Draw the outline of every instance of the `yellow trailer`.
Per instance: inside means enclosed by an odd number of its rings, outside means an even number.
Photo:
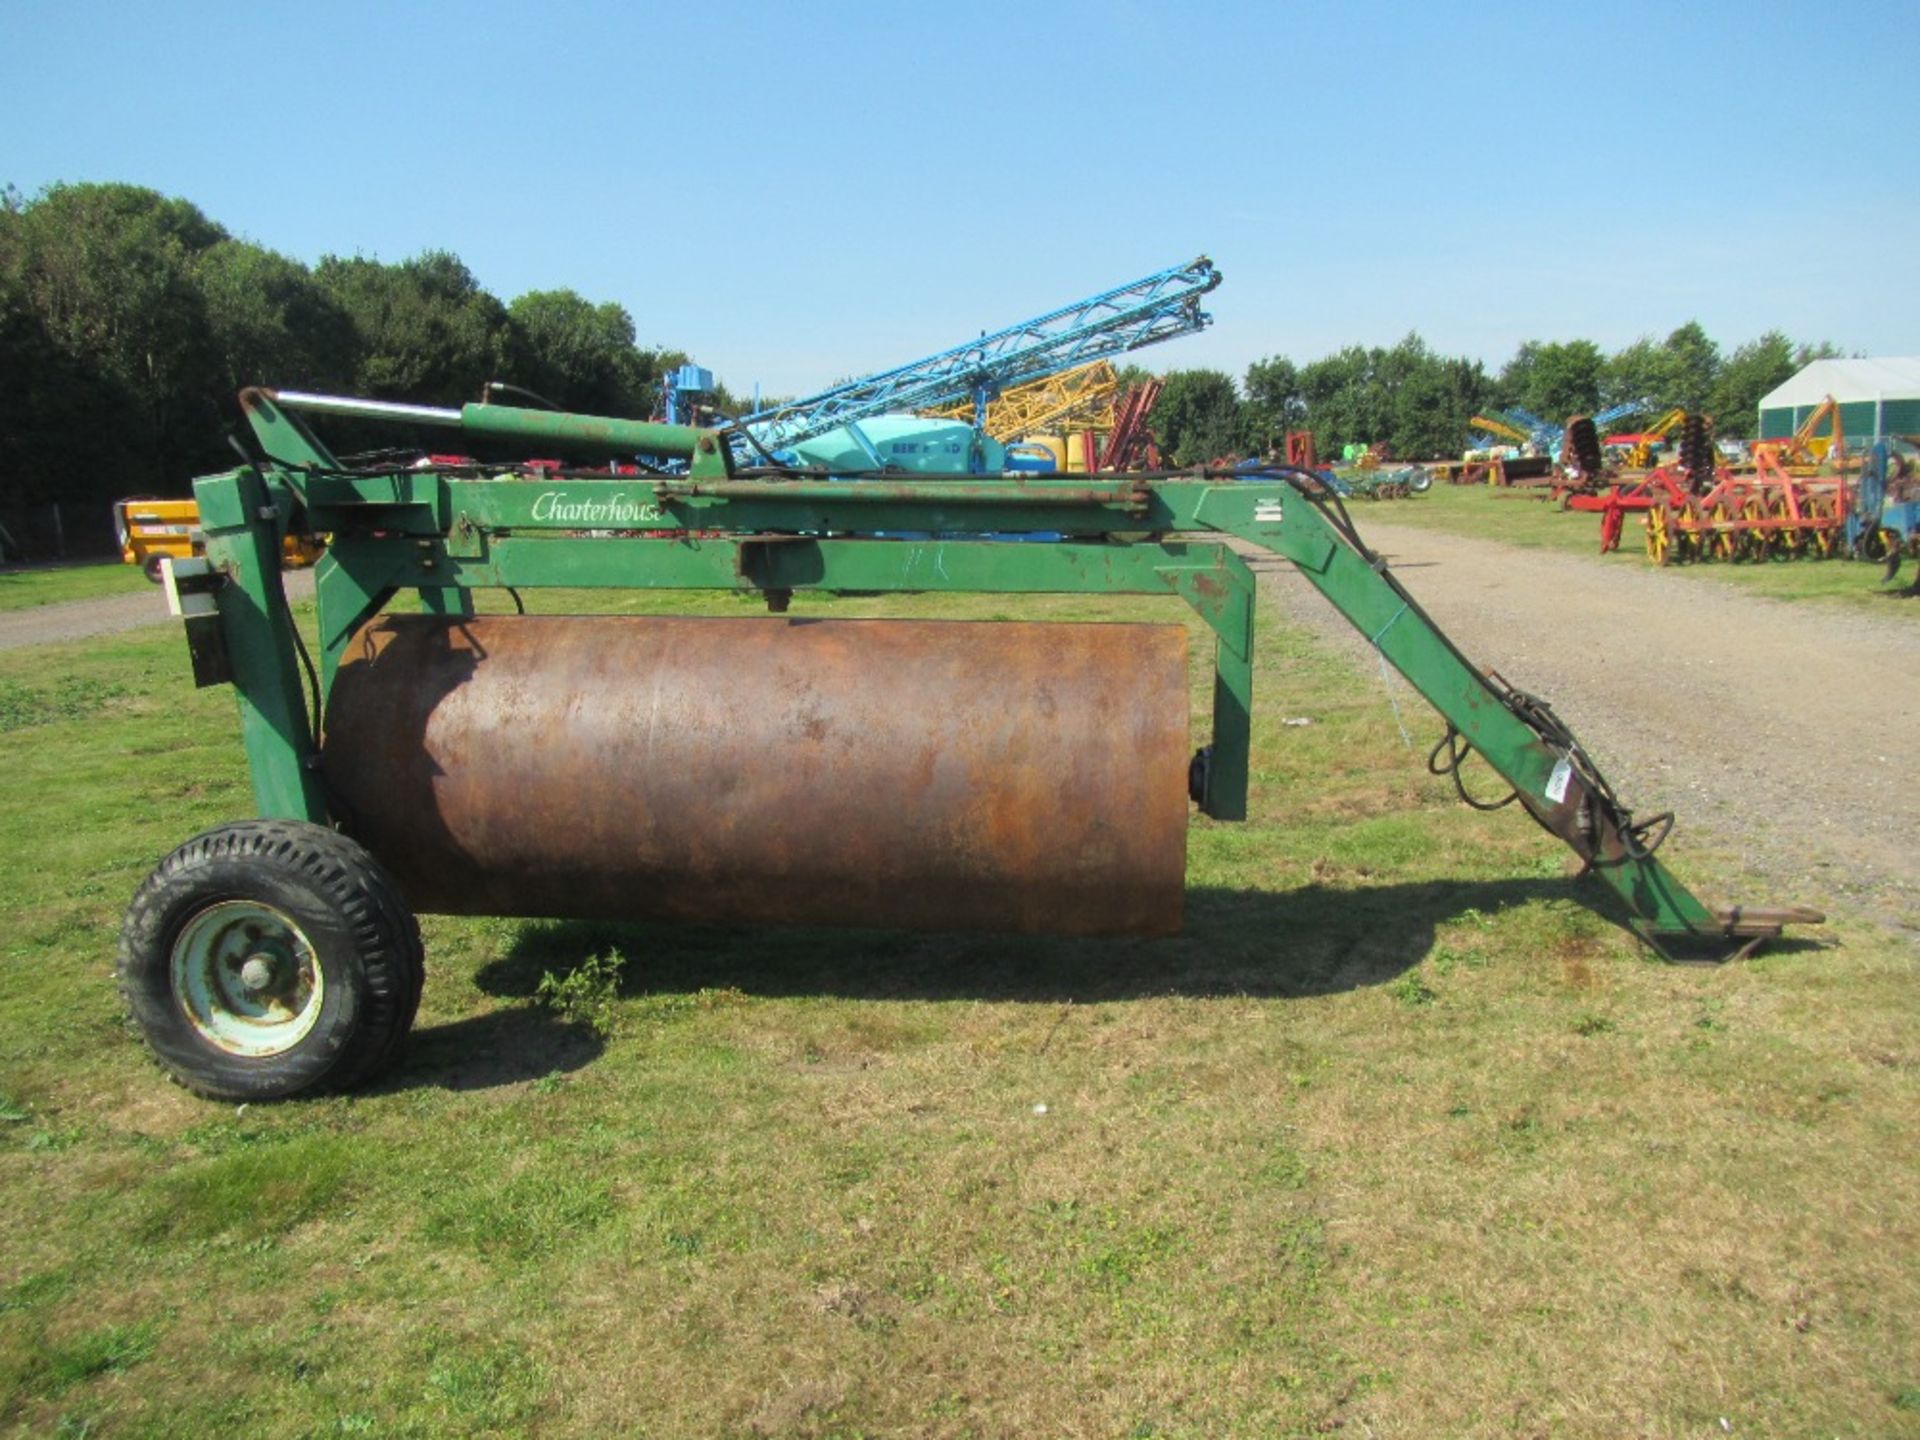
[[[156,583],[161,579],[160,561],[164,558],[186,559],[206,553],[197,502],[192,499],[161,500],[150,497],[134,497],[115,502],[113,509],[114,524],[124,563],[140,565],[148,579]],[[288,569],[312,565],[325,548],[319,536],[290,534],[283,541],[283,563]]]

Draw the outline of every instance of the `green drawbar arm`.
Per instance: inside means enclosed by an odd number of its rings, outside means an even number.
[[[1734,941],[1739,955],[1780,934],[1783,924],[1822,923],[1822,913],[1806,908],[1707,907],[1653,854],[1672,822],[1669,814],[1636,823],[1577,740],[1547,704],[1472,666],[1380,559],[1366,547],[1340,507],[1301,477],[1275,474],[1285,485],[1253,483],[1212,488],[1195,506],[1195,519],[1205,528],[1235,535],[1289,560],[1440,714],[1450,728],[1429,762],[1436,773],[1452,773],[1462,797],[1477,805],[1460,782],[1459,767],[1471,748],[1513,788],[1513,797],[1546,829],[1561,839],[1631,908],[1639,931],[1652,943],[1681,938],[1706,944]]]

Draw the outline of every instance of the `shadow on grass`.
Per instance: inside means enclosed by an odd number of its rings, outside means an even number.
[[[1285,892],[1191,889],[1183,935],[1160,940],[623,924],[568,921],[526,925],[510,951],[475,976],[480,989],[500,997],[530,997],[545,972],[565,974],[591,956],[615,949],[627,958],[622,992],[632,996],[729,986],[753,995],[935,1000],[957,999],[1046,1002],[1111,1000],[1163,995],[1289,997],[1341,992],[1386,983],[1420,962],[1433,949],[1436,928],[1474,911],[1487,915],[1534,901],[1575,900],[1614,920],[1625,920],[1606,891],[1567,878],[1475,882],[1437,881],[1342,889],[1313,885]]]
[[[590,1028],[561,1019],[550,1010],[533,1006],[515,1006],[446,1024],[423,1027],[411,1033],[402,1063],[368,1091],[375,1093],[434,1088],[456,1091],[473,1091],[526,1082],[583,1068],[602,1053],[605,1043]]]

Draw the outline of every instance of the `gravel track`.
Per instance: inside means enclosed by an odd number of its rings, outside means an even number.
[[[1887,615],[1758,597],[1700,577],[1606,567],[1594,560],[1393,525],[1357,516],[1369,545],[1386,555],[1402,582],[1471,659],[1553,703],[1637,814],[1674,810],[1682,846],[1689,833],[1731,851],[1773,886],[1765,893],[1719,897],[1751,904],[1808,903],[1867,915],[1920,940],[1920,786],[1913,782],[1910,746],[1920,709],[1920,601],[1889,599]],[[1370,648],[1286,563],[1258,557],[1264,591],[1289,614],[1352,655],[1371,677],[1379,673]],[[1410,731],[1420,703],[1409,706],[1395,676]]]
[[[49,604],[0,613],[0,650],[71,641],[164,623],[171,620],[162,591],[157,586],[137,593]],[[310,599],[313,593],[313,571],[305,569],[286,572],[284,582],[289,599]]]

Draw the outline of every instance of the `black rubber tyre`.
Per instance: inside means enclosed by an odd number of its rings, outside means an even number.
[[[163,578],[161,564],[163,556],[159,554],[149,554],[142,563],[142,571],[146,579],[150,582],[157,585],[162,583]]]
[[[305,822],[263,820],[228,823],[190,839],[162,861],[136,893],[124,921],[117,967],[123,998],[159,1064],[178,1084],[209,1098],[260,1102],[362,1083],[396,1059],[415,1016],[424,982],[424,960],[418,925],[388,873],[359,844],[331,830]]]

